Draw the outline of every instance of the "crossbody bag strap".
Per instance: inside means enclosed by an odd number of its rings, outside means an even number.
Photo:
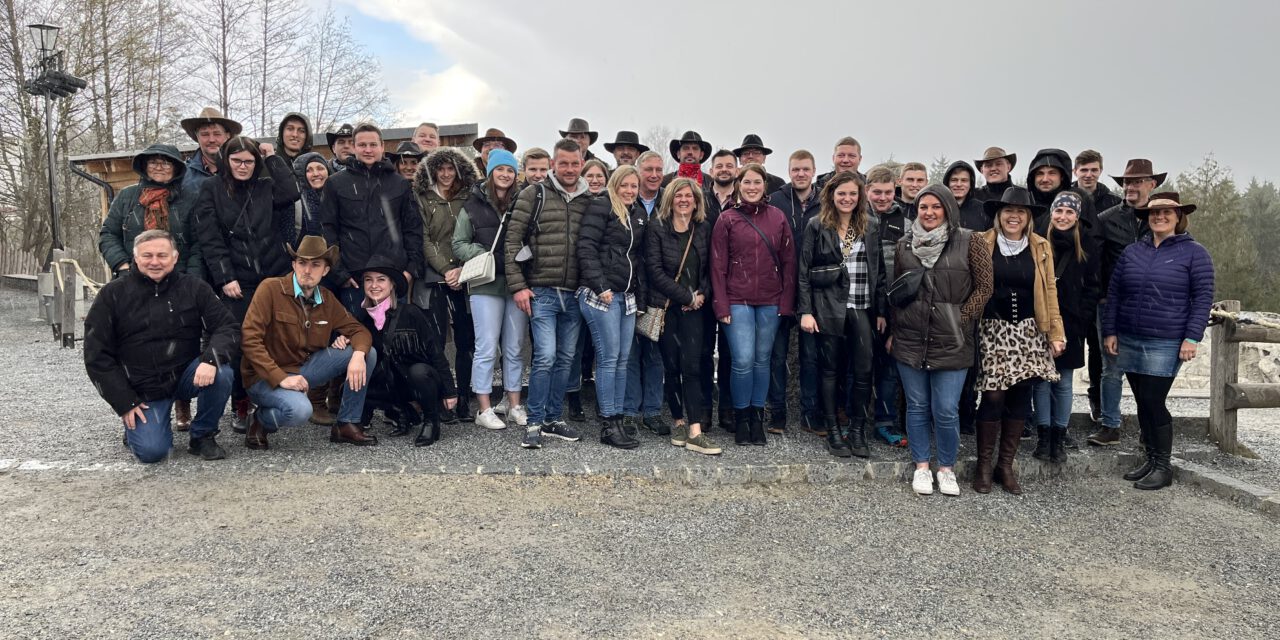
[[[496,233],[495,238],[491,247],[490,251],[491,255],[496,250],[496,246],[498,242],[501,237],[503,226],[507,220],[509,213],[503,215],[500,219],[500,223]]]
[[[678,284],[683,271],[683,267],[689,254],[694,237],[695,231],[691,226],[689,230],[690,236],[678,266],[674,282]],[[668,298],[666,303],[664,306],[664,310],[670,306],[670,299]],[[672,228],[674,229],[674,224]]]
[[[775,264],[775,267],[780,274],[781,272],[781,266],[780,259],[775,248],[770,240],[756,224],[746,215],[739,211],[738,215],[757,232],[765,243]]]

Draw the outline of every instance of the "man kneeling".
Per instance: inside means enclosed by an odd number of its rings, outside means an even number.
[[[250,304],[243,325],[242,375],[248,395],[257,408],[251,420],[245,443],[249,449],[268,449],[267,433],[273,433],[282,426],[298,426],[307,423],[311,415],[312,405],[306,394],[310,386],[327,382],[345,371],[346,379],[336,425],[332,427],[330,441],[360,445],[377,445],[377,438],[363,433],[359,426],[367,389],[367,372],[372,371],[377,361],[370,333],[348,313],[336,295],[320,286],[320,282],[338,260],[338,246],[330,247],[321,236],[305,236],[296,250],[286,247],[293,258],[293,274],[262,280]],[[349,341],[343,350],[329,346],[335,332]]]
[[[224,459],[226,453],[214,440],[233,385],[232,361],[237,347],[239,324],[201,278],[174,271],[179,258],[173,237],[164,230],[146,230],[133,241],[133,264],[126,275],[103,286],[86,316],[84,350],[87,374],[101,395],[121,417],[125,426],[125,443],[141,463],[153,463],[165,459],[174,442],[169,416],[174,400],[198,399],[198,411],[190,426],[189,452],[208,460]],[[202,331],[211,333],[207,348],[201,352]]]

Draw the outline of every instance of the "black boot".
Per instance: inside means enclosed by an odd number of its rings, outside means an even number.
[[[1152,426],[1148,434],[1148,443],[1152,450],[1151,458],[1152,470],[1143,478],[1134,483],[1134,488],[1142,490],[1157,490],[1173,485],[1173,475],[1171,467],[1171,453],[1173,437],[1173,428],[1171,424]]]
[[[737,427],[737,422],[735,412],[733,409],[727,407],[722,404],[719,413],[719,425],[721,429],[731,433],[736,433]]]
[[[1065,443],[1066,429],[1054,428],[1049,429],[1049,461],[1055,464],[1062,464],[1066,462],[1067,454]]]
[[[767,444],[766,433],[764,425],[763,407],[748,407],[750,438],[750,444],[758,446],[763,446]]]
[[[584,422],[586,419],[582,404],[580,391],[575,391],[566,393],[568,412],[568,420],[576,422]]]
[[[414,447],[423,447],[432,445],[439,440],[440,436],[441,417],[437,414],[426,419],[419,427],[415,436]]]
[[[839,457],[846,458],[852,455],[847,441],[841,437],[835,423],[835,416],[824,416],[823,421],[824,427],[827,432],[826,440],[829,453],[834,456]]]
[[[865,420],[855,417],[843,435],[848,447],[853,455],[860,458],[870,458],[870,451],[866,440],[865,425]]]
[[[1045,461],[1049,461],[1051,457],[1051,444],[1050,440],[1051,436],[1049,428],[1044,426],[1037,426],[1036,429],[1038,441],[1033,453],[1033,457],[1039,460]]]
[[[1140,445],[1144,454],[1144,461],[1140,466],[1126,473],[1122,476],[1124,480],[1133,482],[1145,478],[1153,469],[1153,451],[1149,443],[1149,428],[1139,419],[1140,439]]]
[[[621,449],[633,449],[639,446],[639,441],[631,438],[623,427],[622,416],[610,416],[602,420],[600,440],[602,444]]]
[[[738,411],[734,411],[732,415],[734,420],[733,429],[735,436],[735,443],[738,445],[748,445],[752,444],[748,416],[750,413],[750,408]],[[721,415],[723,421],[724,412],[722,409]]]

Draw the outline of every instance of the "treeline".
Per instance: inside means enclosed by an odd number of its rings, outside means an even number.
[[[184,3],[148,0],[0,0],[0,225],[0,247],[43,255],[50,243],[45,156],[45,114],[43,101],[21,90],[24,81],[38,74],[39,57],[26,24],[48,21],[62,27],[58,48],[64,52],[64,70],[87,81],[88,86],[70,99],[57,100],[53,114],[58,165],[57,187],[63,207],[64,243],[85,264],[94,258],[99,210],[97,188],[71,174],[65,161],[68,156],[138,148],[157,141],[186,142],[178,122],[210,104],[243,124],[248,135],[274,135],[275,123],[289,110],[308,114],[317,133],[338,122],[369,118],[386,121],[391,115],[379,64],[353,39],[348,21],[338,16],[331,6],[316,12],[306,0],[206,0]]]

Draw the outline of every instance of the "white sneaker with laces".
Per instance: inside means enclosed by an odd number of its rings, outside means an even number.
[[[505,421],[495,413],[492,407],[478,414],[475,419],[476,424],[490,430],[500,430],[504,429],[508,426]]]
[[[527,411],[524,405],[518,405],[510,408],[508,415],[514,422],[514,423],[520,426],[527,426]]]
[[[915,493],[922,496],[933,494],[933,476],[931,472],[928,468],[922,468],[916,469],[913,475],[912,488]]]
[[[954,471],[950,470],[942,470],[937,473],[937,482],[940,493],[947,496],[959,496],[960,492]]]
[[[510,407],[509,400],[504,393],[502,398],[498,404],[493,407],[494,413],[501,415],[506,415],[508,412]]]

